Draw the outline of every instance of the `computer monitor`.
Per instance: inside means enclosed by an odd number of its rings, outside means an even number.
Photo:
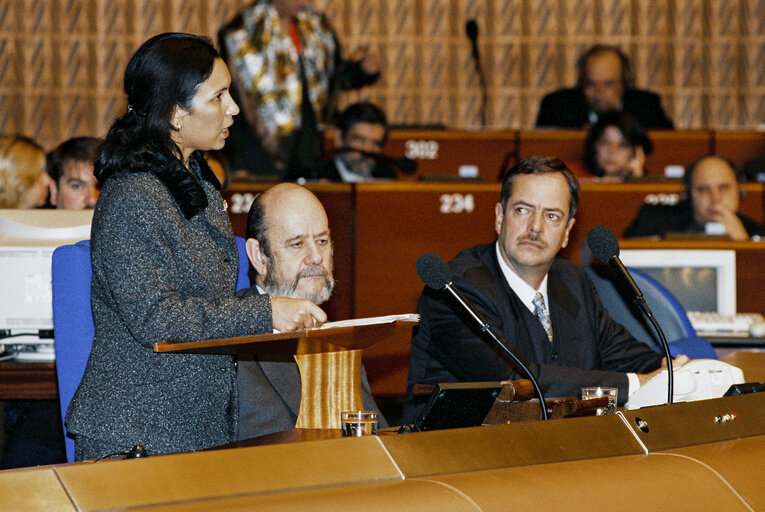
[[[620,258],[626,267],[637,269],[647,274],[666,287],[687,311],[715,312],[728,315],[736,314],[736,265],[735,250],[671,249],[634,250],[621,250]]]
[[[53,330],[51,279],[51,259],[53,251],[58,246],[70,244],[90,238],[90,228],[93,210],[60,210],[52,209],[18,210],[0,209],[0,284],[0,338],[11,335],[28,334],[32,337],[39,337],[40,332]]]

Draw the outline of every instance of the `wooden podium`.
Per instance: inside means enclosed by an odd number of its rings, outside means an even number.
[[[259,360],[275,360],[282,361],[291,356],[297,362],[301,378],[301,399],[296,428],[340,429],[340,411],[363,410],[361,387],[361,355],[363,349],[413,327],[418,322],[411,314],[394,316],[335,322],[318,329],[190,342],[159,342],[154,344],[154,353],[203,353],[236,355],[242,358],[257,356]]]

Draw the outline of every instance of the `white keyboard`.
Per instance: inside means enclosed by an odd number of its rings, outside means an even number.
[[[748,335],[752,326],[765,324],[765,317],[759,313],[738,313],[734,315],[729,315],[712,312],[698,312],[690,311],[686,313],[695,330],[701,334],[708,333],[719,333],[723,334],[728,333],[734,334],[739,333]]]

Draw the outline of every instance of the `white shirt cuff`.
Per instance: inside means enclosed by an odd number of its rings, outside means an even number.
[[[635,373],[627,373],[628,383],[628,396],[630,396],[636,391],[640,388],[640,383],[638,375]]]

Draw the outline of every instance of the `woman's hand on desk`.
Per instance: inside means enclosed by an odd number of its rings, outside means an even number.
[[[326,313],[312,302],[305,299],[295,299],[284,297],[271,297],[271,303],[273,328],[281,332],[301,330],[319,327],[326,321],[327,317]]]
[[[648,374],[637,374],[641,386],[645,384],[654,377],[660,373],[667,368],[666,358],[662,359],[661,367],[654,371]],[[691,360],[685,355],[681,354],[672,359],[673,369],[677,369],[685,364]]]

